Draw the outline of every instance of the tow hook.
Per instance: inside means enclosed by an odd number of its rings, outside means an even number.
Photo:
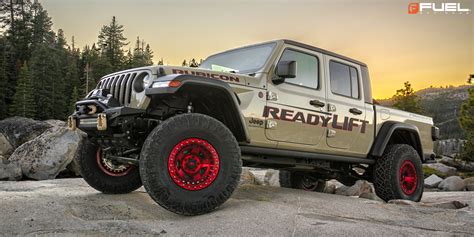
[[[100,113],[97,118],[97,128],[99,131],[103,131],[107,129],[107,123],[106,114],[104,113]]]
[[[76,127],[76,122],[75,118],[74,118],[71,116],[68,117],[68,123],[67,121],[68,127],[69,129],[74,131],[75,129],[76,131],[77,125]]]

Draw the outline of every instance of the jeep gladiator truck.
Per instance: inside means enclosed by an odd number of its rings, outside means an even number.
[[[127,70],[104,76],[84,100],[77,102],[74,114],[67,119],[70,129],[79,128],[89,135],[80,158],[82,177],[94,188],[105,193],[128,193],[142,186],[157,203],[168,210],[183,215],[196,215],[210,212],[226,201],[237,187],[243,166],[280,169],[281,186],[316,191],[323,189],[325,180],[336,179],[348,186],[361,179],[373,182],[376,194],[385,201],[396,199],[420,200],[423,192],[422,163],[433,159],[433,141],[439,137],[439,131],[428,117],[375,105],[372,97],[368,69],[364,63],[325,50],[289,40],[278,40],[230,50],[210,56],[197,68],[158,65]]]

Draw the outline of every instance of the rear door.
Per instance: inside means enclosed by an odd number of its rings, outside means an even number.
[[[321,68],[323,58],[322,54],[293,46],[287,46],[282,53],[275,65],[280,61],[297,61],[297,71],[296,78],[291,78],[280,84],[269,82],[268,87],[267,103],[263,114],[267,121],[267,127],[265,131],[266,137],[270,140],[298,144],[315,145],[319,143],[325,133],[325,129],[320,124],[320,116],[324,116],[326,111],[325,102],[325,89],[321,79],[322,72]]]
[[[365,117],[366,115],[365,104],[362,93],[361,70],[360,65],[337,58],[325,55],[325,64],[327,76],[329,84],[326,89],[327,95],[328,111],[333,114],[331,121],[328,125],[327,137],[326,141],[328,146],[334,148],[346,149],[351,150],[355,142],[361,135],[366,133],[368,124]]]

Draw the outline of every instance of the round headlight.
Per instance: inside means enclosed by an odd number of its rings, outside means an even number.
[[[143,92],[145,88],[149,86],[151,81],[151,78],[149,74],[145,72],[142,72],[136,77],[133,83],[133,90],[138,93]]]
[[[151,76],[147,74],[147,76],[143,79],[144,85],[145,89],[146,88],[150,87],[152,80]]]

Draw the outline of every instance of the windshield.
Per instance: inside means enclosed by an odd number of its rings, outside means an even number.
[[[248,74],[256,72],[262,68],[271,54],[276,44],[275,42],[271,43],[245,47],[236,49],[211,56],[206,59],[200,66],[200,68],[209,69],[216,71]]]

